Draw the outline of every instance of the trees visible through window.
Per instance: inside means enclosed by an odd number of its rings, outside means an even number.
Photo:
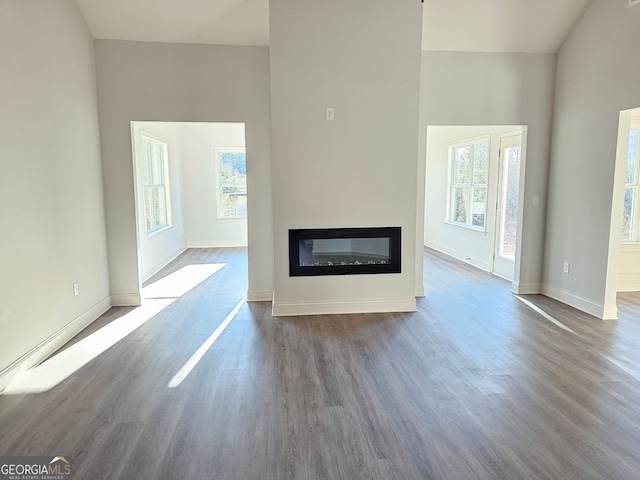
[[[450,222],[471,228],[485,230],[489,157],[489,137],[481,139],[458,143],[449,147],[450,156],[449,197],[447,217]]]
[[[154,138],[144,135],[141,136],[142,144],[144,187],[145,213],[147,235],[160,230],[170,225],[169,194],[167,144]]]
[[[627,162],[626,182],[624,196],[622,234],[621,236],[623,241],[632,242],[636,242],[640,241],[640,196],[639,192],[640,182],[640,124],[632,124],[630,129]]]
[[[234,219],[235,218],[245,218],[247,209],[246,163],[246,156],[245,149],[241,147],[220,147],[215,149],[216,165],[217,201],[217,208],[218,218]]]

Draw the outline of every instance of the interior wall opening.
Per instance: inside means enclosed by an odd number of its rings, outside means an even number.
[[[640,139],[640,108],[620,111],[614,186],[613,193],[609,258],[609,275],[607,283],[606,301],[610,304],[621,301],[640,304]]]
[[[245,125],[241,123],[199,122],[159,122],[133,121],[131,125],[135,194],[138,264],[141,291],[144,283],[187,249],[196,248],[247,247],[247,178],[245,136]]]
[[[523,193],[526,145],[526,127],[519,125],[494,126],[488,125],[469,126],[428,126],[427,133],[425,196],[425,218],[424,245],[461,260],[513,282],[518,282],[520,253],[519,241],[521,237]]]

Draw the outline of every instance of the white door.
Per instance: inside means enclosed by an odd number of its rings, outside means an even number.
[[[495,250],[493,272],[498,275],[512,281],[514,276],[515,260],[517,245],[518,217],[520,180],[520,173],[522,142],[522,135],[516,135],[501,138],[500,145],[500,162],[497,204]]]

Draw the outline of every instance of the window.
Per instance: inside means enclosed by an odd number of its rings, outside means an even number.
[[[145,211],[147,235],[162,230],[170,225],[168,169],[167,148],[167,144],[157,139],[144,135],[141,136],[142,142],[144,189]]]
[[[474,229],[485,230],[489,157],[489,137],[459,143],[449,146],[449,197],[447,217],[448,221],[452,223]]]
[[[246,218],[247,204],[246,169],[246,156],[244,147],[220,147],[215,149],[216,168],[217,212],[218,218],[227,219],[233,219]]]
[[[640,136],[640,124],[632,124],[630,129],[627,162],[627,170],[623,209],[622,240],[626,242],[640,242],[640,221],[639,217],[640,213],[640,195],[639,191],[640,183],[640,150],[639,146]]]

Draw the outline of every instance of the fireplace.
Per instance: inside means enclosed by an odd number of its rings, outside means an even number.
[[[290,276],[307,276],[397,273],[401,273],[401,227],[383,227],[381,228],[344,228],[322,229],[303,229],[289,230],[289,252]]]

